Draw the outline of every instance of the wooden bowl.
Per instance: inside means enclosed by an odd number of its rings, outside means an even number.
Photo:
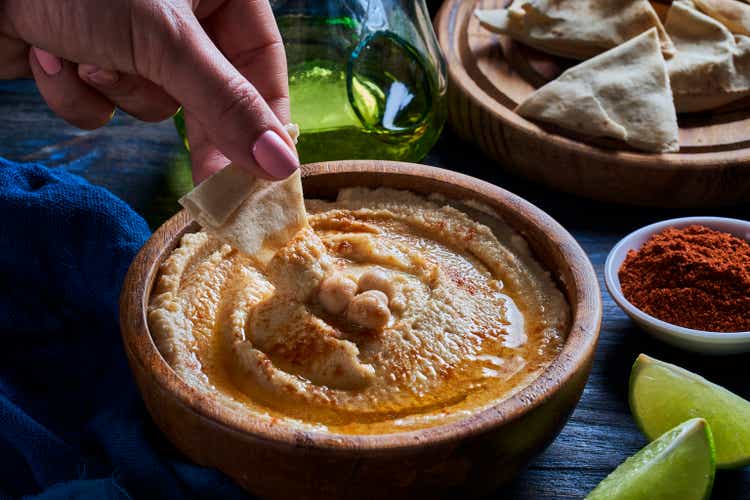
[[[485,494],[512,478],[532,457],[550,443],[564,425],[582,393],[592,363],[601,320],[600,288],[590,261],[571,235],[545,213],[522,199],[498,187],[461,174],[415,164],[369,161],[348,161],[304,166],[304,189],[307,197],[333,197],[342,186],[385,186],[427,194],[437,192],[454,199],[474,199],[487,205],[526,237],[535,254],[553,273],[571,304],[573,322],[562,352],[539,378],[512,397],[466,419],[454,423],[421,430],[385,435],[344,435],[305,431],[278,424],[269,430],[250,417],[241,418],[229,412],[209,395],[195,390],[182,381],[160,355],[151,338],[146,319],[147,303],[162,260],[173,250],[184,233],[199,229],[184,210],[170,219],[154,233],[132,263],[121,294],[120,311],[121,328],[127,356],[145,402],[156,424],[182,452],[199,464],[223,470],[247,490],[265,498],[399,498],[425,494],[440,496]]]
[[[435,20],[435,29],[447,62],[449,78],[448,100],[450,122],[460,136],[474,143],[507,170],[555,189],[603,201],[628,204],[673,207],[692,207],[740,203],[750,201],[750,106],[735,106],[712,112],[679,115],[681,151],[673,154],[649,154],[623,149],[612,143],[600,141],[595,145],[560,134],[553,127],[536,124],[515,113],[514,108],[537,88],[556,76],[576,61],[566,61],[541,53],[482,28],[473,14],[476,8],[495,9],[504,7],[508,0],[445,0]]]

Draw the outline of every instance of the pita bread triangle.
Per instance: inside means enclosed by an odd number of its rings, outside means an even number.
[[[562,128],[593,137],[611,137],[627,143],[635,148],[651,152],[673,152],[679,150],[677,121],[664,60],[661,53],[656,29],[652,29],[621,45],[567,70],[559,77],[540,88],[519,105],[516,111],[524,117],[554,124]]]
[[[563,57],[584,60],[617,46],[652,28],[657,30],[662,51],[669,58],[675,51],[656,12],[648,0],[514,0],[507,8],[494,10],[478,10],[474,13],[484,28],[506,35],[518,41],[547,53]]]
[[[742,35],[734,35],[723,24],[698,10],[692,2],[681,0],[673,2],[668,13],[666,27],[673,39],[678,50],[677,54],[667,64],[676,107],[679,112],[702,111],[718,107],[746,96],[750,95],[750,38]]]
[[[300,230],[308,226],[299,170],[283,181],[271,181],[257,178],[235,165],[229,165],[212,176],[181,198],[179,202],[202,227],[219,239],[253,258],[264,267],[278,251]],[[296,129],[286,128],[296,141]]]

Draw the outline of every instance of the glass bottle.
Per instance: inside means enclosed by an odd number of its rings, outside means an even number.
[[[291,103],[292,121],[300,125],[301,132],[298,148],[302,163],[341,159],[382,159],[417,161],[423,158],[438,138],[446,119],[445,96],[447,86],[445,68],[424,0],[270,0],[286,47]]]

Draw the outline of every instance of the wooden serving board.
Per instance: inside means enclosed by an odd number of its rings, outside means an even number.
[[[476,144],[504,168],[553,188],[599,200],[627,204],[672,207],[693,207],[742,203],[750,200],[750,104],[747,100],[713,112],[679,115],[681,152],[672,154],[641,153],[611,141],[586,142],[554,127],[534,123],[516,114],[513,109],[537,88],[578,62],[550,56],[482,28],[473,13],[476,8],[495,9],[504,7],[508,0],[446,0],[435,19],[435,27],[440,45],[447,60],[449,79],[448,101],[450,123],[461,137]]]

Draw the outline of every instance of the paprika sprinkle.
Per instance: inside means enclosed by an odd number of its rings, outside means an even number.
[[[648,314],[669,323],[693,329],[720,332],[750,331],[750,242],[730,234],[714,230],[700,225],[693,225],[683,228],[669,228],[652,236],[639,250],[630,250],[619,271],[619,277],[623,294],[634,305]]]

